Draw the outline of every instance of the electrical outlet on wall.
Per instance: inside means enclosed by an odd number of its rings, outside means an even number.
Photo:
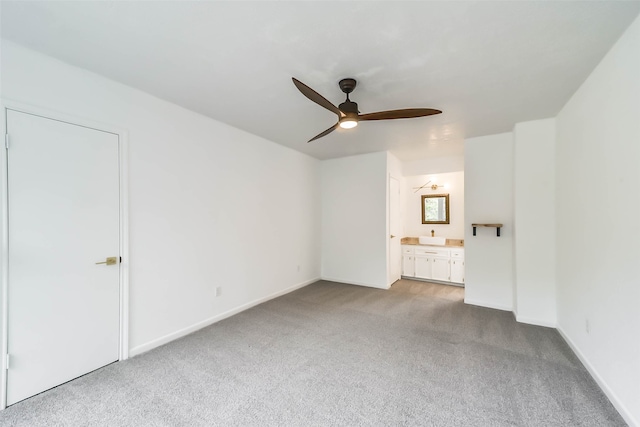
[[[300,265],[297,265],[297,272],[300,272]]]
[[[217,297],[221,296],[222,291],[222,287],[221,286],[217,286],[215,289],[215,296]]]
[[[588,318],[586,319],[585,320],[585,330],[587,334],[590,334],[590,323]]]

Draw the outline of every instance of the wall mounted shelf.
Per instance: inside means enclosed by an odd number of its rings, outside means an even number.
[[[473,236],[476,236],[476,227],[489,227],[496,228],[497,230],[497,236],[500,237],[500,230],[503,225],[498,223],[492,224],[478,223],[474,223],[473,225],[472,223],[473,231]]]

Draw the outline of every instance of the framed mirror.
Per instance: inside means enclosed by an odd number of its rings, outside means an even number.
[[[449,205],[449,194],[435,194],[433,195],[422,195],[421,199],[422,213],[422,224],[450,224]]]

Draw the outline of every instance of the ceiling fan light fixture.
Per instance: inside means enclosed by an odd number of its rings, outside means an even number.
[[[358,125],[358,121],[352,118],[344,118],[344,119],[340,121],[340,127],[344,129],[350,129],[355,127]]]
[[[339,119],[339,126],[344,129],[350,129],[356,127],[358,124],[359,117],[358,119],[357,105],[354,102],[353,104],[357,106],[355,111],[348,111],[350,110],[345,111],[341,109],[343,111],[344,117]],[[345,105],[344,102],[341,107]],[[352,106],[346,107],[348,108]]]

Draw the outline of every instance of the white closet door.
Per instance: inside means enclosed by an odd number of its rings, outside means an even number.
[[[8,337],[9,367],[7,379],[7,404],[12,404],[117,360],[119,355],[119,264],[95,264],[111,257],[119,258],[119,202],[118,135],[25,113],[7,110],[7,129],[10,139],[8,152],[9,252]]]

